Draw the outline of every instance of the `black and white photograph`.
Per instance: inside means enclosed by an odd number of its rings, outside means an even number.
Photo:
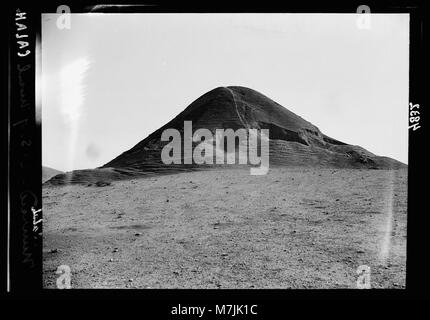
[[[404,289],[406,285],[407,204],[408,190],[409,14],[360,14],[216,13],[90,13],[59,15],[44,13],[41,19],[41,62],[43,241],[43,288],[166,289]]]

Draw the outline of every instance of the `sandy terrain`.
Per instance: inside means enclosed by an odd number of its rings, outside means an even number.
[[[61,186],[43,186],[44,226],[44,286],[55,289],[57,267],[63,264],[71,266],[73,288],[356,288],[357,269],[361,264],[371,267],[371,287],[376,288],[405,288],[406,269],[407,175],[407,170],[377,170],[278,168],[272,167],[266,176],[250,176],[248,170],[230,169],[183,173],[114,182],[109,186],[102,187],[81,185]]]

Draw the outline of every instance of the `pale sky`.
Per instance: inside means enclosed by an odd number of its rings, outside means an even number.
[[[407,163],[408,149],[409,14],[371,14],[371,29],[358,29],[355,14],[72,14],[71,30],[56,28],[56,14],[44,14],[42,18],[42,101],[43,165],[64,171],[101,166],[133,146],[174,117],[202,94],[219,86],[245,86],[260,92],[317,126],[326,135],[350,144],[359,145],[378,155],[388,156]]]

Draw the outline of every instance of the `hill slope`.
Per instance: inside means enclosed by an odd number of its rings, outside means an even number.
[[[208,165],[182,164],[165,165],[161,160],[161,151],[168,142],[161,141],[161,134],[166,129],[174,128],[181,132],[182,140],[184,135],[184,121],[192,121],[193,132],[198,129],[205,128],[210,130],[214,134],[216,129],[269,129],[269,145],[270,165],[319,167],[384,169],[393,169],[406,168],[405,164],[390,158],[377,156],[359,146],[354,146],[326,136],[315,126],[257,91],[243,87],[234,86],[230,87],[220,87],[212,90],[197,99],[175,118],[124,153],[97,169],[74,172],[58,176],[50,182],[55,183],[92,181],[91,176],[95,175],[109,179],[119,179],[140,174],[166,173],[203,168]],[[185,152],[183,149],[181,156],[183,161]]]
[[[49,167],[43,166],[42,167],[42,183],[43,183],[55,176],[59,174],[63,173],[63,172]]]

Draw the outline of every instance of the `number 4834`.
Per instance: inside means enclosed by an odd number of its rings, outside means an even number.
[[[421,113],[417,110],[418,108],[419,110],[419,104],[415,104],[409,103],[409,121],[411,125],[409,125],[409,129],[413,128],[414,131],[420,128],[419,122],[420,118],[419,114]],[[417,109],[415,111],[414,108],[416,108]]]

